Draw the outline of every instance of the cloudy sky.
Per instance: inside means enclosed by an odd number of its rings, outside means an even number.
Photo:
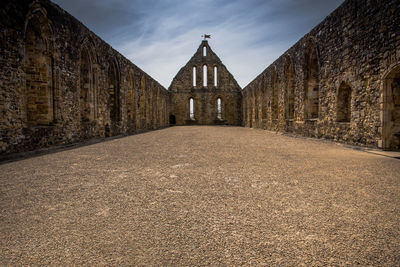
[[[181,0],[52,0],[85,24],[90,29],[122,54],[149,74],[167,88],[180,68],[184,66],[194,53],[200,44],[204,33],[211,34],[213,38],[208,42],[212,48],[243,88],[270,64],[341,4],[344,0],[189,0],[185,1]]]

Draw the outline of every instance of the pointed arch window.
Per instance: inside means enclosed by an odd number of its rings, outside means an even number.
[[[193,71],[192,75],[193,79],[193,87],[196,87],[196,82],[197,84],[196,77],[196,67],[193,67]]]
[[[218,73],[217,66],[214,66],[214,86],[217,87],[218,83]]]
[[[205,46],[203,46],[203,55],[204,57],[207,56],[207,47]]]
[[[121,120],[120,97],[120,74],[117,65],[116,60],[110,63],[108,70],[108,80],[109,84],[108,95],[108,103],[110,112],[110,116],[111,126],[112,135],[117,135],[119,132],[119,124]]]
[[[279,93],[278,80],[276,70],[273,71],[272,82],[272,119],[276,121],[277,119],[278,121],[279,111]]]
[[[219,96],[217,99],[217,118],[221,120],[222,118],[222,100]]]
[[[285,100],[285,108],[286,120],[290,120],[294,119],[294,105],[295,101],[294,82],[294,71],[293,64],[291,59],[288,55],[286,58],[284,70],[284,76],[286,89]]]
[[[191,120],[194,120],[195,119],[195,115],[194,111],[195,113],[194,99],[191,97],[189,100],[189,116]]]
[[[81,121],[84,123],[94,120],[94,75],[92,67],[91,58],[88,49],[84,48],[81,52],[80,65],[80,101]]]
[[[207,87],[207,65],[203,65],[203,86],[206,87]]]
[[[315,44],[309,43],[305,53],[304,76],[305,77],[304,84],[305,93],[304,102],[304,114],[306,119],[317,119],[319,116],[319,64],[317,48]]]
[[[53,61],[51,47],[52,30],[46,15],[39,11],[28,21],[25,34],[25,57],[26,89],[26,94],[27,108],[26,113],[28,122],[35,125],[48,125],[54,122],[54,112],[53,107],[55,99],[53,93],[54,88],[53,73]]]
[[[136,121],[136,105],[137,107],[136,100],[136,96],[135,83],[134,72],[135,71],[131,70],[128,77],[128,82],[129,86],[128,87],[128,100],[127,102],[128,120],[132,123]]]

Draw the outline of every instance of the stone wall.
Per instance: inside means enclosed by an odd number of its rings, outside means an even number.
[[[243,90],[243,119],[245,127],[252,127],[313,137],[323,138],[348,143],[395,150],[400,150],[400,6],[398,0],[348,0],[268,67]]]
[[[88,139],[136,133],[168,126],[170,122],[179,125],[202,124],[218,124],[239,125],[338,141],[347,143],[400,151],[400,6],[397,0],[348,0],[268,67],[242,91],[234,78],[211,49],[207,41],[203,41],[192,58],[178,73],[171,84],[169,92],[156,81],[116,51],[69,14],[48,0],[4,0],[0,4],[0,150],[2,155],[47,147],[81,142]],[[207,83],[203,84],[203,67],[207,68]],[[194,107],[191,114],[190,101]]]
[[[136,133],[168,126],[169,122],[169,98],[168,91],[138,67],[125,58],[74,18],[59,7],[49,1],[5,0],[0,3],[0,85],[1,89],[0,100],[0,147],[1,155],[47,147],[54,145],[61,145],[80,142],[87,139]]]
[[[185,66],[181,69],[173,80],[169,88],[171,100],[171,123],[179,125],[194,125],[198,124],[205,125],[241,125],[241,89],[237,82],[210,47],[207,41],[203,41],[194,55]],[[193,101],[192,114],[190,114],[190,101]],[[204,68],[206,68],[206,79],[204,79]]]

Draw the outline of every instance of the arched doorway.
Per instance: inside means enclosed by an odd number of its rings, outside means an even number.
[[[176,123],[176,119],[175,115],[172,115],[172,113],[169,117],[169,121],[170,125],[175,125]]]
[[[383,130],[383,148],[387,150],[395,150],[400,151],[400,65],[398,65],[390,71],[384,78],[383,83],[383,114],[382,118]]]

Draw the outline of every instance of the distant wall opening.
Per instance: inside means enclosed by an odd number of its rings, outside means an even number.
[[[207,56],[207,47],[205,46],[203,46],[203,55],[204,57]]]
[[[272,120],[278,120],[279,108],[279,93],[278,82],[277,73],[275,69],[272,75]]]
[[[192,120],[196,119],[195,118],[195,107],[194,100],[195,99],[191,98],[189,100],[189,118]]]
[[[94,111],[95,95],[94,91],[95,83],[92,60],[88,51],[85,47],[81,52],[80,67],[80,104],[81,122],[84,124],[94,120]]]
[[[176,119],[175,115],[172,115],[172,113],[169,117],[169,121],[170,125],[175,125],[176,123]]]
[[[285,105],[285,109],[286,119],[290,120],[294,119],[294,110],[295,95],[294,86],[294,72],[292,60],[288,57],[286,59],[284,73],[285,71],[285,80],[286,90]]]
[[[196,79],[196,67],[193,67],[192,79],[193,83],[192,82],[193,87],[196,87],[197,82]]]
[[[110,111],[111,133],[113,135],[119,134],[119,126],[121,118],[120,109],[120,83],[119,76],[120,78],[119,72],[115,63],[116,62],[112,62],[109,66],[108,75],[109,84],[108,95],[108,104]]]
[[[255,127],[259,128],[259,107],[260,91],[259,92],[258,88],[256,88],[254,94],[254,108],[255,106],[254,110],[255,114],[254,113],[255,121]]]
[[[264,75],[262,78],[262,90],[263,94],[262,99],[262,119],[265,120],[267,119],[267,111],[268,113],[267,104],[268,101],[267,96],[267,87],[266,78]]]
[[[214,86],[217,87],[218,83],[218,70],[216,66],[214,66]]]
[[[153,107],[154,103],[153,100],[154,88],[154,84],[152,81],[150,84],[150,87],[148,91],[148,95],[146,107],[146,128],[149,129],[152,127],[153,123]]]
[[[129,74],[128,78],[127,103],[128,123],[130,126],[130,128],[135,128],[136,124],[136,96],[135,83],[134,72],[132,69]]]
[[[144,129],[146,125],[146,82],[144,74],[143,76],[142,74],[140,86],[140,90],[138,102],[139,118],[139,127],[142,129]]]
[[[160,118],[160,110],[161,106],[160,95],[160,90],[158,86],[157,86],[156,90],[155,99],[154,104],[155,102],[154,111],[155,116],[154,123],[154,128],[160,127],[159,126],[161,121]]]
[[[317,47],[309,41],[305,54],[304,75],[305,79],[304,84],[305,93],[304,104],[305,119],[313,119],[319,117],[319,69],[318,54]]]
[[[247,117],[248,117],[247,110],[247,96],[245,91],[243,94],[242,103],[243,110],[242,108],[243,118],[243,126],[248,126]]]
[[[222,120],[222,102],[221,98],[217,98],[217,118],[221,120]]]
[[[207,65],[203,65],[203,86],[206,87],[207,87]]]
[[[251,90],[250,90],[248,94],[249,94],[248,97],[248,124],[251,129],[253,126],[253,96]]]

